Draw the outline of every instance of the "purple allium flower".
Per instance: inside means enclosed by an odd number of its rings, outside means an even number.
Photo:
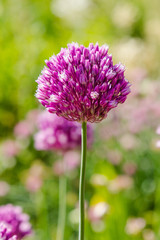
[[[81,127],[80,123],[74,122],[69,121],[61,117],[59,117],[46,111],[44,111],[39,115],[38,122],[39,132],[36,133],[34,138],[35,142],[35,148],[38,150],[54,150],[67,151],[79,147],[81,143]],[[90,124],[87,125],[87,129],[88,147],[92,146],[93,140],[93,129]]]
[[[107,117],[107,113],[113,108],[114,108],[120,103],[122,103],[126,100],[127,96],[130,92],[130,83],[125,79],[124,74],[125,69],[123,65],[119,64],[113,65],[112,56],[108,54],[108,46],[104,45],[99,47],[98,43],[94,45],[90,43],[88,48],[86,48],[82,45],[80,46],[76,43],[70,43],[67,48],[61,49],[60,53],[46,61],[46,66],[43,70],[37,81],[38,85],[36,96],[43,106],[45,106],[49,112],[54,113],[67,119],[68,120],[81,122],[85,121],[94,122],[99,122]]]
[[[12,226],[3,222],[0,222],[0,239],[3,240],[17,240],[17,236],[12,234]]]
[[[5,224],[10,226],[10,231],[11,231],[10,235],[11,237],[15,235],[17,236],[17,239],[21,239],[25,236],[31,233],[31,225],[29,222],[29,216],[26,214],[22,212],[22,208],[19,206],[13,206],[12,204],[8,204],[0,207],[0,222],[4,222]]]

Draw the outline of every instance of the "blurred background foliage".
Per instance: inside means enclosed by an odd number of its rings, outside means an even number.
[[[61,48],[74,41],[87,46],[90,42],[102,44],[107,43],[110,47],[109,52],[113,54],[114,63],[121,61],[126,67],[126,76],[132,84],[132,92],[125,104],[111,112],[106,120],[100,124],[95,125],[95,145],[88,155],[86,192],[87,208],[100,202],[108,205],[102,205],[97,210],[102,218],[95,222],[92,217],[86,219],[86,239],[113,240],[121,239],[150,240],[160,239],[160,150],[160,130],[156,133],[160,120],[160,18],[159,14],[160,8],[160,1],[156,0],[121,0],[117,1],[95,0],[0,0],[0,116],[0,142],[3,149],[6,139],[11,139],[16,142],[18,150],[9,154],[1,150],[0,161],[1,170],[0,199],[1,205],[10,202],[21,205],[30,214],[35,232],[34,239],[54,239],[56,231],[58,200],[58,182],[57,177],[53,175],[52,167],[53,161],[61,157],[56,153],[38,152],[34,149],[32,135],[22,141],[14,137],[14,128],[19,121],[25,119],[29,111],[40,107],[34,95],[36,90],[36,80],[44,65],[44,60],[49,58],[53,53],[57,54]],[[77,214],[76,209],[78,197],[78,168],[71,175],[68,180],[67,211],[67,222],[65,238],[71,240],[77,238]],[[26,187],[26,178],[39,170],[40,168],[40,177],[42,184],[34,191]],[[12,148],[12,144],[7,147]],[[33,185],[37,183],[33,180]]]

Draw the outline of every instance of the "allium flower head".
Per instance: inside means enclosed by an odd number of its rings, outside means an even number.
[[[35,142],[35,148],[38,150],[54,150],[67,151],[79,147],[81,143],[81,126],[79,123],[75,122],[68,121],[65,119],[61,117],[59,117],[46,111],[44,111],[39,115],[38,122],[39,131],[36,133],[34,138]],[[93,131],[92,127],[88,123],[87,127],[88,133],[87,131],[88,147],[90,147],[93,141]]]
[[[91,42],[87,48],[82,45],[80,46],[76,43],[70,43],[67,48],[61,49],[60,53],[46,61],[46,66],[43,70],[37,81],[38,85],[36,96],[43,106],[45,106],[49,112],[54,113],[67,119],[68,120],[81,122],[85,121],[94,122],[99,122],[105,118],[110,110],[118,105],[118,103],[123,103],[130,91],[130,85],[124,76],[124,66],[120,64],[113,65],[112,56],[108,54],[108,46],[104,45],[99,47],[98,43],[94,45]]]
[[[21,239],[25,236],[31,233],[31,226],[29,222],[29,217],[27,214],[23,213],[21,207],[19,206],[14,206],[10,204],[8,204],[0,207],[0,222],[4,222],[6,225],[10,226],[10,237],[14,236],[15,234],[17,237],[17,239]],[[7,237],[6,240],[8,239]]]

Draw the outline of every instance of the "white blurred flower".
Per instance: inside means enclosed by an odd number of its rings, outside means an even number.
[[[160,21],[157,17],[157,20],[156,18],[154,19],[148,19],[150,20],[146,21],[145,32],[148,38],[153,41],[160,41],[160,30],[159,32],[160,26]]]
[[[90,181],[92,185],[99,186],[106,186],[108,182],[107,178],[106,177],[106,176],[99,174],[96,174],[92,175],[92,176]]]
[[[120,143],[124,149],[129,150],[134,149],[137,145],[137,140],[135,136],[130,134],[124,134],[126,135],[122,135],[122,137],[120,139]]]
[[[92,222],[91,226],[94,232],[100,232],[104,231],[104,230],[106,226],[104,222],[100,220],[96,222]]]
[[[150,229],[145,229],[143,232],[143,239],[146,240],[155,240],[155,236],[154,232]]]
[[[110,162],[114,165],[116,165],[120,164],[120,163],[122,159],[122,155],[120,151],[116,150],[111,150],[107,152],[107,157],[109,161]]]
[[[69,219],[72,224],[78,224],[79,222],[79,209],[77,208],[75,209],[73,209],[69,214]]]
[[[123,28],[127,28],[131,26],[137,19],[138,15],[138,10],[135,6],[130,3],[123,3],[125,4],[119,3],[121,4],[117,4],[113,11],[112,15],[112,19],[116,26]]]
[[[159,125],[156,131],[157,134],[160,135],[160,127]]]
[[[120,175],[116,177],[116,178],[109,182],[108,188],[112,193],[116,193],[122,190],[124,190],[132,187],[133,185],[133,179],[130,177],[126,175]]]
[[[159,139],[156,143],[156,148],[160,148],[160,141]]]
[[[128,38],[130,39],[126,39],[121,42],[120,42],[116,45],[115,46],[112,52],[113,52],[113,55],[115,55],[118,61],[123,62],[125,65],[126,63],[127,68],[131,65],[132,67],[139,66],[143,59],[142,60],[145,50],[146,52],[146,49],[143,41],[137,38]]]
[[[141,232],[146,225],[146,221],[142,218],[129,218],[127,221],[126,227],[125,229],[127,234],[132,235],[136,235]]]
[[[100,220],[108,211],[109,209],[109,205],[105,202],[100,202],[90,207],[88,211],[88,216],[90,220],[90,221],[95,222],[96,220],[96,222]]]
[[[56,1],[52,1],[51,6],[51,10],[53,13],[54,14],[61,18],[62,18],[68,21],[71,25],[75,25],[81,23],[83,19],[84,14],[86,13],[88,8],[90,5],[90,0],[55,0]]]

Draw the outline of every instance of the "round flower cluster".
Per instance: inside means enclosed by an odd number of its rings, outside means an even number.
[[[119,64],[113,65],[112,56],[108,54],[108,46],[104,45],[99,47],[98,43],[94,45],[91,42],[87,48],[82,45],[80,46],[76,43],[68,44],[68,48],[61,49],[60,53],[46,61],[46,66],[43,70],[37,81],[38,85],[36,96],[43,106],[45,106],[49,112],[54,113],[67,119],[68,120],[81,122],[85,121],[94,122],[99,122],[107,117],[107,113],[113,108],[114,108],[120,103],[122,103],[126,100],[127,96],[130,92],[130,83],[125,79],[124,74],[125,69],[123,65]]]
[[[46,111],[44,111],[39,115],[38,122],[39,131],[36,133],[34,138],[35,142],[35,148],[38,150],[54,150],[67,151],[79,147],[81,143],[81,126],[79,123],[75,122],[68,121],[65,119],[57,116]],[[88,147],[90,147],[93,141],[93,130],[90,124],[87,124],[87,133]]]
[[[8,240],[15,239],[15,238],[12,239],[11,237],[15,236],[14,235],[18,238],[17,239],[21,239],[25,236],[31,233],[31,225],[29,222],[29,216],[26,214],[22,212],[22,208],[19,206],[13,206],[12,204],[8,204],[0,207],[0,222],[5,224],[5,226],[3,225],[1,232],[0,231],[1,236],[5,236],[6,234],[6,238],[4,237],[4,239]],[[3,237],[1,238],[3,239]]]
[[[12,234],[11,227],[3,222],[0,222],[0,239],[3,240],[17,240],[17,236],[16,235],[12,236]]]

